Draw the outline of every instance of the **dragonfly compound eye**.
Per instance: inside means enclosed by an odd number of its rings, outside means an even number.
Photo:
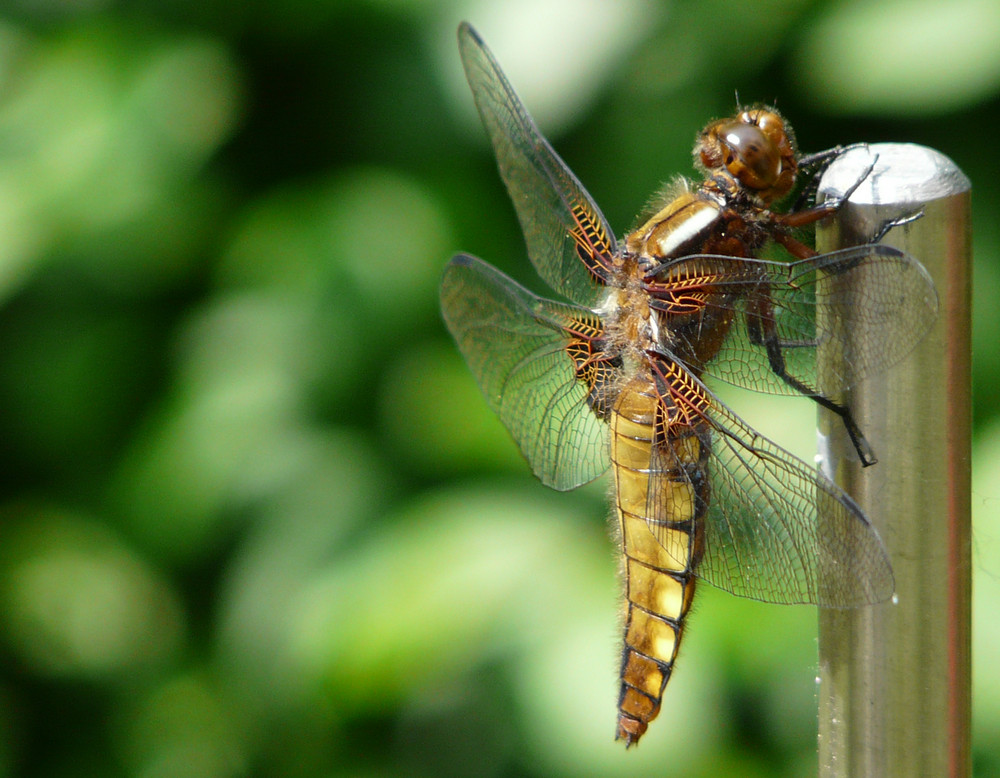
[[[734,122],[728,126],[720,128],[719,136],[725,150],[725,165],[729,172],[743,185],[753,190],[763,190],[772,187],[782,171],[781,156],[777,147],[757,125]]]

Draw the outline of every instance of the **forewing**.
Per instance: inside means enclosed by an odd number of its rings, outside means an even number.
[[[766,393],[793,395],[799,393],[776,372],[763,339],[769,337],[780,350],[786,373],[801,383],[830,396],[903,360],[929,330],[937,315],[938,302],[934,284],[918,259],[882,243],[849,248],[790,263],[707,255],[687,257],[677,261],[673,274],[680,279],[693,278],[719,292],[705,297],[705,319],[710,321],[731,313],[732,327],[714,358],[700,367],[706,374],[732,384]]]
[[[461,58],[480,115],[493,145],[500,173],[514,204],[526,241],[529,256],[539,275],[556,291],[580,305],[594,307],[601,293],[601,284],[607,281],[610,259],[615,253],[615,239],[599,209],[573,174],[540,133],[485,44],[472,27],[463,22],[458,33]]]
[[[844,608],[880,602],[889,598],[895,588],[890,563],[881,539],[859,507],[836,485],[813,468],[756,432],[703,388],[698,403],[708,410],[688,409],[701,427],[701,438],[710,444],[703,470],[680,467],[673,445],[655,445],[650,467],[655,475],[647,506],[650,528],[667,549],[674,542],[662,517],[671,514],[670,500],[678,477],[687,479],[693,492],[702,493],[702,555],[694,573],[714,585],[739,596],[776,603],[811,603],[826,607]],[[665,402],[677,403],[675,395]],[[708,490],[702,487],[707,476]]]
[[[596,478],[608,468],[607,427],[604,421],[611,398],[608,394],[617,383],[614,364],[601,354],[600,319],[590,310],[541,299],[486,263],[467,255],[456,255],[446,268],[440,292],[444,319],[491,407],[513,436],[536,476],[546,485],[559,490],[571,489]]]

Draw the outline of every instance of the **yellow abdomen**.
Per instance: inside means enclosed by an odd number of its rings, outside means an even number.
[[[669,679],[681,637],[684,618],[689,609],[695,586],[692,570],[697,562],[701,544],[700,523],[708,497],[707,482],[703,472],[703,441],[691,427],[656,418],[658,400],[652,380],[637,377],[619,395],[611,415],[611,458],[616,490],[616,509],[622,545],[626,591],[624,637],[617,737],[630,745],[638,740],[659,711],[663,691]],[[646,515],[650,510],[656,531],[655,536]],[[654,462],[654,446],[667,447],[658,451]],[[657,472],[649,473],[655,463]]]

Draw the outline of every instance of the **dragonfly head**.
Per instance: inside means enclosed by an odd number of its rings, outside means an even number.
[[[736,116],[712,122],[700,134],[696,147],[696,154],[709,176],[727,172],[738,185],[767,204],[786,195],[794,184],[797,171],[796,154],[791,130],[775,110],[763,107],[742,110]]]

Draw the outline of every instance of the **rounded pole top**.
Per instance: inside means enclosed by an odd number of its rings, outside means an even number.
[[[924,203],[966,192],[972,187],[969,179],[950,158],[936,150],[918,144],[896,143],[881,143],[852,147],[837,157],[822,174],[818,188],[821,195],[837,196],[855,185],[874,160],[874,168],[849,198],[856,204],[895,205],[910,203]]]

